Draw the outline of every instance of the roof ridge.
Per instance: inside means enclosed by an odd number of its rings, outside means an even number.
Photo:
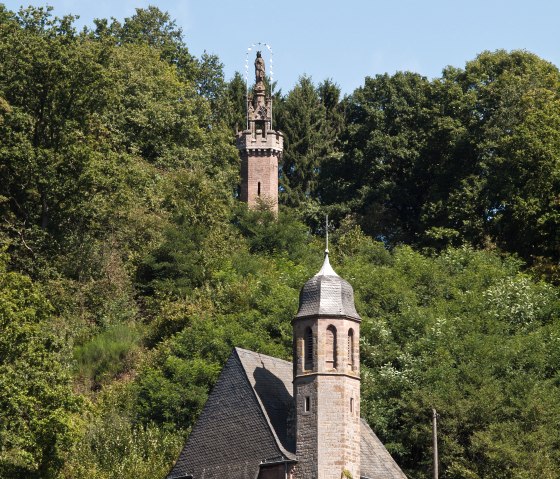
[[[292,362],[273,356],[267,355],[263,353],[257,352],[250,350],[238,347],[234,347],[235,352],[240,351],[244,353],[248,353],[254,355],[254,356],[263,357],[267,359],[272,360],[276,362],[280,362],[285,364],[292,365]]]

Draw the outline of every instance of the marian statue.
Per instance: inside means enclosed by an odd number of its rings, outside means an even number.
[[[264,81],[265,75],[265,63],[260,51],[258,51],[257,54],[255,61],[255,73],[256,83],[258,83]]]

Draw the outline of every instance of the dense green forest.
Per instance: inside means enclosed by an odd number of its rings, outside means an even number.
[[[551,479],[560,477],[560,72],[555,66],[526,51],[483,52],[462,68],[448,67],[432,81],[411,71],[365,78],[363,86],[344,98],[334,79],[317,83],[304,75],[289,93],[275,93],[276,126],[286,134],[286,150],[280,170],[281,206],[278,221],[269,211],[249,211],[236,200],[239,162],[234,143],[235,128],[243,123],[245,84],[240,75],[226,80],[218,57],[191,55],[179,28],[168,15],[151,6],[124,20],[96,20],[93,26],[77,32],[72,15],[56,18],[48,8],[11,12],[0,6],[0,478],[80,478],[105,479],[162,478],[168,472],[234,345],[289,359],[291,352],[291,320],[296,311],[300,286],[321,266],[324,213],[333,218],[332,264],[354,287],[362,324],[362,413],[411,479],[431,478],[431,407],[440,411],[441,476],[445,479]]]

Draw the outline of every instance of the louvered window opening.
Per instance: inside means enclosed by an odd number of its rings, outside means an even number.
[[[311,328],[307,328],[305,333],[304,346],[305,351],[304,352],[304,369],[309,370],[313,369],[313,336]]]
[[[348,360],[348,365],[353,371],[355,367],[354,350],[354,332],[351,328],[348,332],[348,350],[347,354]]]
[[[327,328],[326,335],[326,357],[327,369],[333,369],[337,367],[337,335],[336,328],[332,325]]]

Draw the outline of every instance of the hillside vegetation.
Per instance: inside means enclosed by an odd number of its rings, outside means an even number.
[[[411,479],[431,478],[431,408],[440,413],[441,478],[446,479],[523,479],[560,477],[560,72],[555,66],[526,51],[483,52],[463,68],[448,67],[433,81],[409,71],[366,78],[362,87],[343,99],[335,81],[303,77],[288,93],[275,92],[277,127],[286,133],[286,149],[280,173],[282,203],[278,220],[264,208],[251,212],[236,200],[239,162],[233,139],[236,126],[243,123],[244,83],[239,74],[227,82],[217,56],[191,56],[180,30],[168,15],[150,6],[122,22],[98,20],[89,28],[77,32],[73,16],[54,17],[49,8],[11,12],[0,6],[0,478],[107,479],[163,478],[170,469],[234,345],[290,360],[291,320],[297,309],[299,288],[322,264],[324,213],[332,217],[332,266],[355,288],[357,308],[362,317],[362,413]]]

